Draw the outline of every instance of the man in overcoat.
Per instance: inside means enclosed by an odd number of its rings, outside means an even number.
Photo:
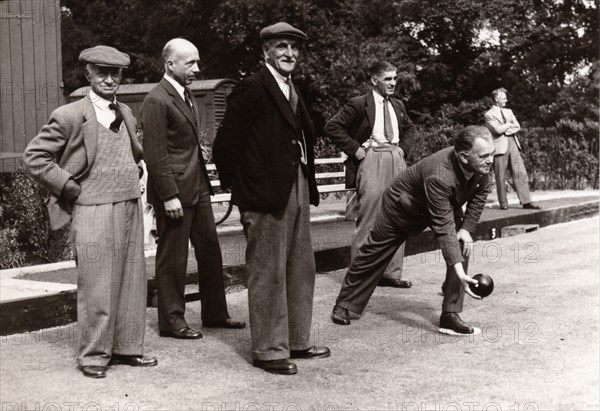
[[[293,83],[291,75],[295,68],[300,54],[300,44],[308,39],[306,34],[287,23],[281,22],[264,28],[260,33],[265,64],[258,72],[241,81],[228,97],[226,114],[215,141],[213,152],[222,186],[232,190],[232,203],[238,206],[247,241],[246,260],[249,275],[248,286],[253,365],[268,372],[282,374],[297,374],[297,367],[288,358],[317,358],[330,356],[328,347],[311,346],[310,338],[315,275],[315,264],[310,231],[310,204],[318,205],[319,199],[315,177],[314,156],[315,132],[303,98]]]

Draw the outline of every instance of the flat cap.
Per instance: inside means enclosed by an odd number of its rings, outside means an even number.
[[[130,63],[130,56],[110,46],[99,45],[94,47],[83,50],[79,56],[79,62],[90,63],[100,66],[127,68]]]
[[[298,29],[285,22],[279,22],[272,25],[268,26],[264,28],[260,31],[260,37],[263,41],[267,41],[275,37],[291,37],[300,40],[304,41],[308,40],[308,36],[305,33]]]

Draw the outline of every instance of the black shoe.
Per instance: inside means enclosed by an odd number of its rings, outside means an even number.
[[[84,376],[92,378],[102,378],[106,377],[106,371],[107,367],[103,366],[82,366],[78,368],[82,371],[82,372]]]
[[[290,362],[286,359],[276,360],[261,360],[253,359],[253,366],[262,369],[267,372],[277,374],[290,375],[297,374],[298,370],[295,364]]]
[[[470,326],[463,322],[458,313],[452,312],[442,312],[440,319],[440,332],[455,335],[466,335],[474,333],[474,329]]]
[[[348,310],[344,308],[337,305],[335,305],[331,316],[332,321],[337,324],[344,325],[348,325],[352,322],[350,322],[350,318]]]
[[[412,282],[409,280],[400,280],[382,277],[379,282],[378,286],[386,287],[403,288],[408,288],[412,287]]]
[[[181,329],[176,331],[160,331],[159,334],[162,337],[169,337],[179,339],[198,339],[202,338],[202,332],[194,330],[188,327],[185,327]]]
[[[155,357],[151,357],[137,356],[127,355],[113,354],[111,358],[110,364],[112,365],[123,364],[136,367],[146,367],[155,366],[159,363]]]
[[[508,210],[509,206],[508,208],[508,205],[500,205],[499,209],[502,210]]]
[[[227,319],[219,321],[203,321],[203,327],[210,328],[216,328],[237,329],[242,329],[246,327],[246,322],[239,320],[235,320],[231,318],[227,318]]]
[[[522,205],[523,209],[540,210],[541,208],[540,206],[532,202],[528,203]]]
[[[331,353],[329,348],[324,346],[312,346],[305,350],[290,350],[290,357],[294,359],[309,359],[324,358],[329,357]]]

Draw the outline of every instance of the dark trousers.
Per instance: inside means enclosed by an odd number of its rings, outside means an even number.
[[[189,240],[194,248],[198,269],[198,278],[202,311],[201,317],[203,321],[218,321],[229,318],[226,302],[224,286],[222,257],[209,195],[201,196],[197,204],[183,209],[183,217],[178,219],[171,219],[161,210],[156,212],[157,230],[159,238],[156,259],[156,274],[158,294],[158,308],[159,330],[164,331],[171,331],[178,330],[187,326],[184,316],[185,312],[185,288],[188,256]]]
[[[509,171],[512,177],[513,187],[516,192],[521,204],[526,204],[531,202],[531,198],[529,188],[527,172],[514,137],[508,136],[508,148],[506,153],[494,156],[494,169],[496,181],[497,195],[500,206],[508,206],[506,190],[506,172]]]
[[[315,278],[315,264],[310,232],[310,210],[307,180],[299,168],[297,181],[293,186],[286,208],[278,212],[241,211],[241,220],[247,240],[246,258],[248,271],[248,295],[252,345],[252,358],[260,360],[276,360],[289,358],[291,350],[302,350],[310,347],[310,338]]]
[[[398,249],[406,240],[409,236],[417,234],[424,230],[426,226],[403,224],[393,211],[383,205],[366,242],[359,250],[358,254],[352,263],[345,276],[336,304],[358,314],[362,313],[389,263]],[[445,280],[443,285],[444,297],[442,305],[442,312],[462,312],[464,296],[464,288],[451,268],[447,267]],[[462,265],[466,268],[466,262]]]

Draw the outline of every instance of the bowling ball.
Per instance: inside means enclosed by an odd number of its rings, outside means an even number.
[[[489,275],[483,274],[478,274],[472,277],[479,282],[477,285],[469,284],[471,291],[478,296],[482,297],[486,297],[490,295],[494,288],[494,283],[492,279]]]

